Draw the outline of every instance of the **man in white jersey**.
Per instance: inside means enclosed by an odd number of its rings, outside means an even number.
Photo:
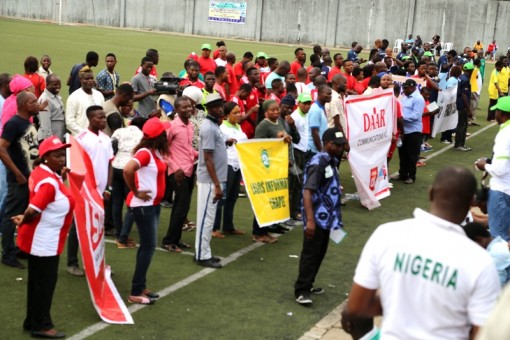
[[[384,318],[381,333],[383,339],[467,339],[474,336],[485,322],[498,297],[500,288],[496,269],[490,256],[484,249],[468,239],[459,224],[464,220],[477,188],[476,180],[471,172],[464,168],[448,167],[438,173],[429,191],[430,213],[417,208],[412,219],[384,224],[377,228],[365,245],[354,276],[354,282],[348,302],[348,312],[355,316],[371,317],[382,314]]]

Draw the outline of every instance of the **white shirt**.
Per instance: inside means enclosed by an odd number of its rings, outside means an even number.
[[[295,126],[300,136],[300,140],[298,144],[293,143],[293,147],[303,152],[308,152],[308,135],[309,131],[308,126],[308,122],[306,118],[306,114],[303,116],[297,108],[291,115],[291,118],[295,121]]]
[[[384,312],[384,319],[381,331],[381,339],[467,339],[472,325],[480,326],[484,324],[490,311],[494,306],[500,290],[496,269],[490,255],[481,247],[468,238],[460,226],[437,217],[420,209],[415,209],[414,218],[385,224],[378,227],[365,245],[355,273],[354,282],[368,289],[380,289],[381,301]]]
[[[117,169],[123,169],[124,167],[132,157],[132,153],[134,149],[138,144],[143,137],[143,133],[137,126],[131,125],[125,128],[121,128],[116,130],[111,137],[111,141],[116,140],[118,141],[118,150],[112,163],[112,166]]]
[[[334,127],[334,117],[339,116],[340,122],[345,131],[347,127],[346,124],[346,120],[344,107],[343,101],[339,93],[333,90],[332,91],[332,97],[331,102],[325,104],[325,109],[328,120],[328,127],[330,128]]]
[[[249,139],[247,137],[240,127],[238,123],[236,127],[226,126],[225,121],[219,126],[222,133],[225,141],[229,139],[234,139],[238,142],[245,141]],[[227,161],[228,165],[232,166],[236,171],[240,168],[238,152],[234,144],[231,146],[227,146]]]
[[[217,58],[214,60],[217,66],[221,66],[225,67],[227,63],[227,61],[220,58]]]
[[[498,133],[495,138],[493,153],[494,153],[491,164],[485,164],[485,170],[491,175],[490,186],[491,190],[502,192],[510,196],[510,120],[501,125]]]
[[[103,105],[104,101],[104,96],[98,91],[92,88],[92,95],[88,94],[81,88],[72,93],[67,99],[65,115],[66,128],[73,136],[77,136],[83,130],[87,129],[89,123],[86,115],[86,111],[89,106],[96,105]]]
[[[98,191],[102,195],[107,187],[108,177],[108,168],[110,161],[114,158],[113,150],[110,138],[100,130],[98,135],[87,129],[77,135],[76,139],[88,154],[94,166],[94,173]]]
[[[311,91],[307,86],[305,83],[301,82],[296,82],[295,85],[297,89],[298,95],[302,93],[310,93]]]

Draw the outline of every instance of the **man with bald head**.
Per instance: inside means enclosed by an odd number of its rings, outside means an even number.
[[[268,75],[265,81],[265,87],[268,89],[272,89],[272,81],[275,79],[280,78],[284,84],[285,86],[285,77],[290,71],[290,64],[288,61],[282,60],[284,61],[281,61],[276,69]]]
[[[353,316],[372,317],[384,313],[384,321],[381,331],[381,338],[392,338],[473,339],[486,320],[498,297],[500,288],[499,279],[493,260],[485,250],[467,238],[460,224],[464,221],[477,189],[476,179],[468,169],[456,167],[447,167],[438,173],[429,191],[430,208],[429,212],[416,208],[412,219],[383,224],[377,228],[366,243],[356,269],[353,286],[349,297],[348,310]]]
[[[28,185],[28,179],[33,167],[33,162],[38,156],[37,131],[34,126],[30,121],[30,118],[38,114],[38,109],[37,98],[32,92],[21,92],[16,96],[17,108],[17,114],[6,122],[0,138],[0,159],[7,169],[7,194],[4,214],[0,226],[2,233],[2,263],[13,268],[23,269],[24,265],[16,259],[19,251],[14,242],[15,225],[11,219],[11,217],[22,214],[28,205],[29,194]]]
[[[52,73],[46,77],[46,88],[38,99],[38,103],[42,104],[47,101],[48,105],[44,109],[39,112],[39,117],[40,127],[38,133],[38,140],[41,141],[53,135],[57,136],[64,142],[65,127],[64,106],[61,96],[59,95],[61,87],[61,80],[56,74]]]

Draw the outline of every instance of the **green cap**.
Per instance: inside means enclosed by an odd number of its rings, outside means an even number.
[[[268,59],[268,55],[264,52],[258,52],[256,56],[256,58],[263,58]]]
[[[432,52],[428,51],[425,51],[423,55],[429,57],[433,57],[433,56]]]
[[[406,56],[408,55],[404,56],[403,55],[402,60],[404,60],[410,59],[410,56]]]
[[[490,110],[499,110],[503,111],[508,112],[510,113],[510,96],[505,96],[498,99],[497,104],[491,107],[490,106]]]
[[[469,62],[463,65],[463,70],[473,70],[474,68],[474,67],[473,63]]]
[[[302,92],[303,93],[299,94],[297,101],[302,103],[305,102],[310,102],[312,101],[312,97],[311,97],[310,93]]]
[[[207,50],[212,50],[211,45],[207,43],[203,43],[205,44],[202,44],[201,49],[202,50],[206,49]]]

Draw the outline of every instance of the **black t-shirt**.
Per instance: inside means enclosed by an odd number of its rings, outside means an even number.
[[[33,124],[17,115],[15,115],[10,120],[5,123],[1,138],[7,140],[10,144],[7,151],[13,162],[23,175],[28,179],[28,177],[33,168],[33,161],[39,156],[37,137],[37,131]],[[10,182],[16,182],[16,178],[13,172],[7,169],[7,180]]]

